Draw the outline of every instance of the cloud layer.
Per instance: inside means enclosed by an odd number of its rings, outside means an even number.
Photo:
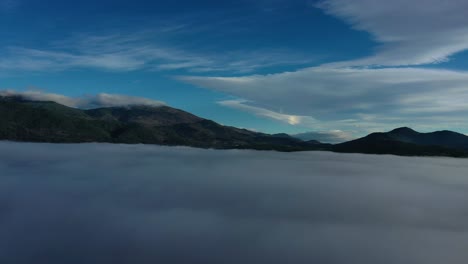
[[[426,122],[425,117],[440,118],[442,122],[452,123],[454,117],[466,115],[468,108],[465,103],[468,98],[468,73],[459,71],[415,68],[391,68],[369,69],[347,68],[332,68],[322,66],[291,72],[267,75],[257,75],[238,77],[181,77],[181,80],[203,87],[223,92],[249,100],[254,103],[263,105],[269,110],[274,107],[283,109],[285,114],[303,116],[313,115],[318,121],[317,128],[322,129],[349,129],[356,124],[370,129],[410,122],[417,127]]]
[[[88,68],[109,71],[159,71],[182,70],[199,73],[210,72],[231,72],[242,73],[251,72],[258,69],[282,65],[302,65],[308,63],[312,60],[286,50],[270,49],[247,51],[228,51],[221,54],[215,54],[195,52],[173,45],[166,45],[161,39],[169,38],[178,31],[182,31],[185,25],[170,27],[161,27],[148,31],[120,34],[107,34],[98,36],[92,35],[79,35],[41,48],[14,46],[4,48],[0,60],[0,70],[7,72],[24,71],[36,71],[40,72],[63,71],[78,68]]]
[[[440,1],[436,0],[413,1],[397,0],[390,1],[380,0],[326,0],[317,5],[327,13],[344,20],[356,29],[369,32],[380,45],[374,56],[346,63],[350,65],[382,65],[393,66],[426,64],[442,62],[448,60],[450,56],[458,52],[468,49],[468,19],[465,12],[468,8],[468,2],[463,0]]]
[[[227,93],[248,101],[252,107],[261,107],[265,111],[275,111],[279,108],[284,110],[281,114],[295,116],[312,116],[316,118],[314,126],[315,130],[345,130],[360,135],[370,132],[394,128],[394,126],[409,125],[424,131],[435,129],[460,129],[468,132],[468,127],[463,125],[463,117],[468,111],[465,103],[468,99],[468,72],[439,69],[417,68],[413,66],[445,62],[453,55],[468,49],[468,19],[465,14],[468,7],[468,2],[461,0],[442,2],[435,0],[416,1],[352,0],[325,0],[313,5],[330,15],[342,20],[357,30],[368,32],[375,41],[377,46],[372,56],[346,61],[331,62],[320,66],[296,71],[273,74],[236,77],[205,76],[199,77],[183,77],[182,80],[203,87]]]
[[[245,151],[220,151],[149,146],[95,144],[67,145],[3,143],[0,148],[0,262],[21,264],[32,263],[60,264],[65,263],[228,263],[260,264],[265,263],[339,263],[360,264],[365,263],[466,264],[468,237],[468,195],[467,162],[461,159],[431,158],[409,158],[389,156],[349,155],[322,152],[288,153]]]
[[[160,101],[139,97],[123,95],[103,93],[78,97],[71,97],[59,94],[49,93],[38,91],[26,91],[4,90],[0,90],[0,96],[19,96],[27,100],[42,101],[51,101],[71,107],[87,109],[103,107],[129,106],[136,105],[159,106],[165,105],[165,103]]]

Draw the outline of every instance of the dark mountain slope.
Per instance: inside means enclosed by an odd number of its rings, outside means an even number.
[[[415,133],[408,130],[396,130],[386,133],[373,133],[365,137],[335,145],[331,149],[336,152],[353,153],[380,154],[390,154],[406,156],[441,156],[464,157],[468,156],[467,152],[460,149],[437,145],[427,145],[414,143],[416,139],[420,140]]]
[[[70,142],[111,141],[109,131],[113,129],[117,124],[109,122],[104,122],[90,118],[80,110],[68,107],[52,102],[38,102],[18,100],[13,100],[10,98],[0,98],[0,139],[24,141]]]
[[[387,133],[388,136],[395,140],[403,142],[416,144],[420,145],[431,146],[439,146],[458,149],[468,151],[468,136],[458,133],[450,131],[439,131],[428,133],[420,133],[406,127],[402,127],[391,131]]]
[[[420,133],[408,128],[399,128],[386,133],[374,133],[362,138],[336,145],[324,144],[314,140],[303,141],[284,134],[270,135],[222,125],[180,110],[166,106],[155,107],[149,106],[116,107],[82,110],[69,107],[52,102],[27,101],[20,97],[0,97],[0,140],[65,143],[96,142],[125,143],[138,143],[168,145],[180,145],[207,148],[230,149],[251,149],[284,151],[327,150],[338,152],[380,154],[389,154],[411,156],[443,156],[464,157],[468,156],[468,136],[450,131],[441,131],[430,133]]]
[[[96,119],[108,121],[116,121],[126,123],[137,123],[146,127],[159,126],[165,126],[186,123],[193,123],[201,121],[203,119],[187,112],[166,106],[155,107],[147,106],[134,106],[130,107],[116,107],[92,109],[83,112]]]
[[[158,107],[142,106],[104,108],[89,110],[82,110],[68,107],[52,102],[41,102],[24,100],[18,97],[0,97],[0,140],[44,142],[94,142],[137,143],[172,145],[181,145],[208,148],[232,148],[263,149],[289,151],[321,149],[321,144],[307,144],[297,139],[279,137],[221,125],[180,110],[165,106]]]

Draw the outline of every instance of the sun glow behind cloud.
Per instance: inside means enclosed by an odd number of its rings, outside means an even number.
[[[248,101],[242,100],[224,100],[217,103],[224,106],[254,114],[255,115],[287,123],[291,125],[299,125],[310,126],[315,123],[315,119],[309,116],[305,116],[289,115],[269,110],[259,107],[249,105]]]

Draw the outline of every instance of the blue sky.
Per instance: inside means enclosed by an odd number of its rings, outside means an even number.
[[[465,117],[468,111],[468,63],[468,19],[463,11],[468,10],[467,1],[455,0],[444,3],[434,0],[391,1],[375,0],[329,0],[319,1],[295,0],[193,1],[78,1],[0,0],[0,90],[39,94],[45,98],[56,93],[68,98],[88,98],[97,94],[116,94],[160,101],[221,123],[272,133],[298,133],[311,131],[340,140],[402,126],[409,126],[422,131],[449,129],[468,133]]]

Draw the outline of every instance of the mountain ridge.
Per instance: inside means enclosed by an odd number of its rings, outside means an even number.
[[[131,106],[101,108],[85,110],[69,107],[50,101],[35,101],[27,100],[17,97],[0,97],[0,140],[63,143],[102,142],[140,144],[181,145],[206,148],[239,148],[290,151],[320,149],[319,145],[305,144],[298,139],[274,136],[233,127],[225,126],[178,109],[167,106],[143,106],[139,105]]]
[[[334,145],[331,150],[337,152],[354,153],[377,154],[389,154],[405,156],[440,156],[463,157],[468,157],[468,136],[458,133],[450,131],[439,131],[427,133],[421,133],[406,127],[401,127],[388,132],[380,132],[372,133],[364,137]],[[453,141],[443,135],[447,133],[457,136]],[[467,142],[467,146],[460,144],[458,145],[454,142],[462,142]]]
[[[437,156],[468,157],[468,136],[455,132],[446,130],[427,133],[420,133],[408,127],[402,127],[386,132],[373,133],[361,138],[337,144],[327,144],[314,140],[304,141],[283,133],[272,135],[229,126],[224,126],[210,120],[202,118],[185,111],[167,106],[146,106],[140,105],[117,107],[104,107],[86,110],[65,106],[52,101],[38,101],[26,100],[18,96],[10,97],[0,97],[0,140],[63,143],[105,142],[111,143],[177,145],[205,148],[226,149],[246,149],[288,151],[303,151],[318,150],[348,153],[387,154],[410,156]]]

